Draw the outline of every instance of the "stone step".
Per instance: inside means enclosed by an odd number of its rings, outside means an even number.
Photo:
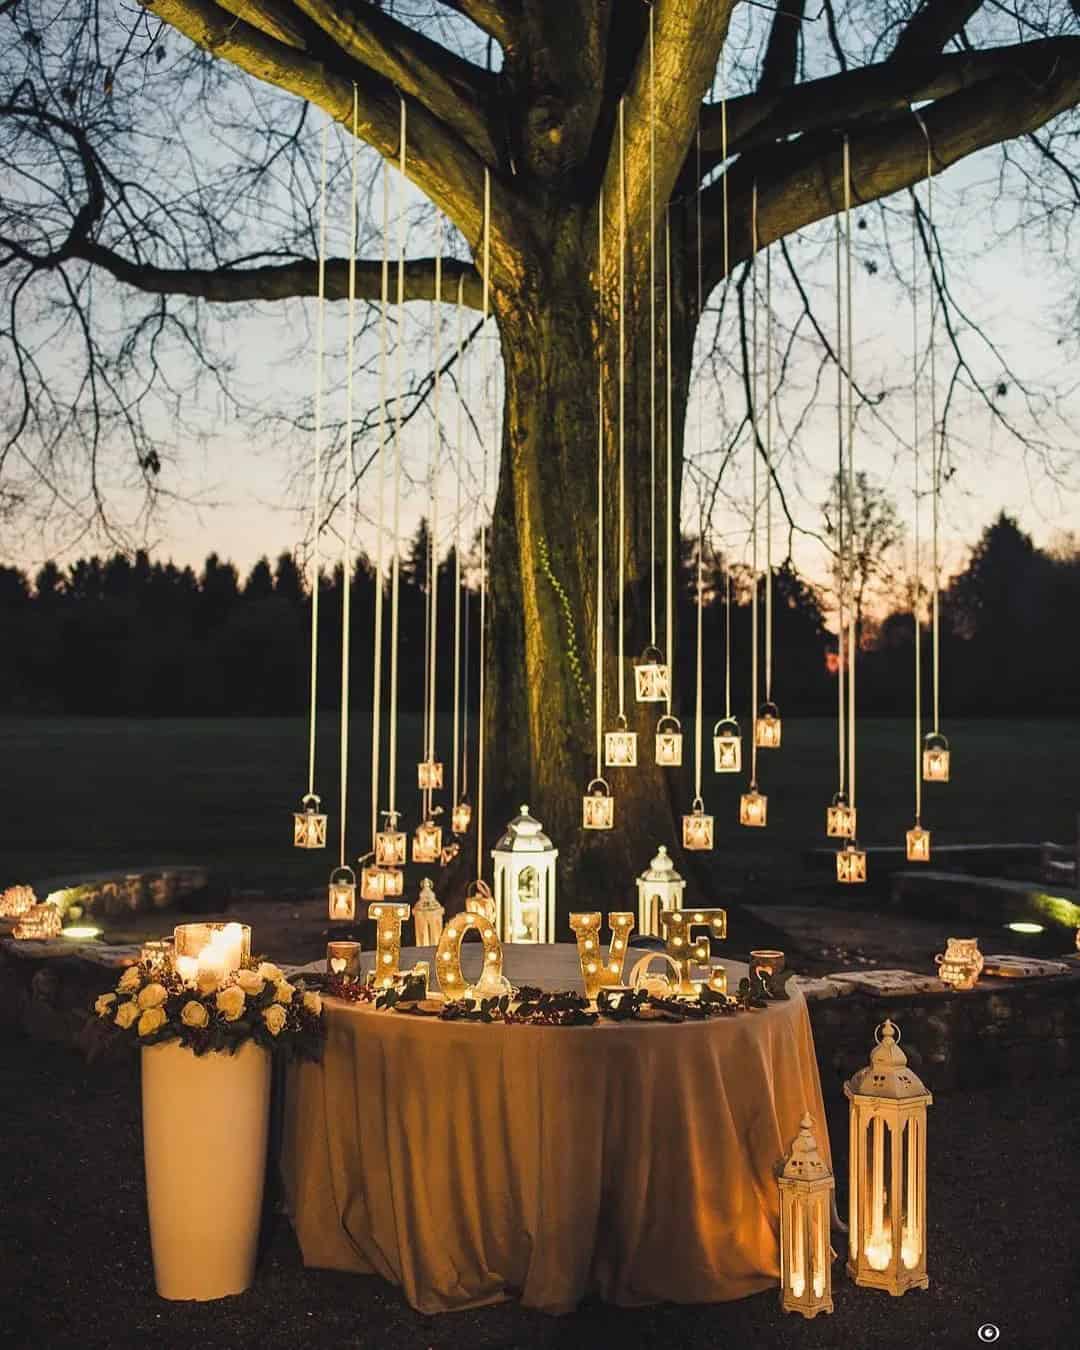
[[[912,868],[892,874],[891,880],[891,901],[911,913],[930,912],[940,915],[943,911],[986,924],[1028,921],[1069,930],[1080,928],[1080,889],[1056,887],[1050,893],[1041,882],[1021,881],[945,871]]]

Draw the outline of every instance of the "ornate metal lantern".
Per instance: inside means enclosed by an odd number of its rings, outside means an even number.
[[[634,665],[636,700],[640,702],[666,702],[669,696],[670,684],[669,668],[663,661],[663,654],[654,646],[648,646]]]
[[[655,759],[657,764],[663,766],[681,766],[683,755],[683,738],[679,721],[668,713],[658,720],[655,736]]]
[[[714,817],[704,813],[703,800],[699,797],[694,799],[691,813],[682,817],[683,830],[682,837],[683,847],[687,849],[700,850],[708,850],[714,848]]]
[[[416,863],[434,863],[439,861],[442,848],[442,828],[436,823],[434,814],[418,825],[414,833],[412,843],[412,861]],[[436,814],[440,810],[436,807]]]
[[[523,804],[492,851],[494,871],[495,926],[501,941],[517,943],[540,943],[555,941],[556,863],[558,851],[544,832],[541,823],[531,816],[527,805]]]
[[[614,821],[614,800],[609,787],[605,780],[598,778],[588,783],[586,795],[582,798],[583,810],[583,829],[612,829]]]
[[[422,947],[437,945],[443,929],[444,908],[437,898],[430,878],[422,878],[419,895],[412,909],[414,920],[416,945]]]
[[[361,866],[360,883],[360,897],[366,901],[379,901],[386,895],[385,882],[387,870],[367,861],[374,856],[369,854],[359,861]]]
[[[385,828],[375,834],[375,864],[384,867],[400,867],[406,864],[406,834],[396,829],[400,813],[396,811],[386,811],[382,813],[385,819]]]
[[[451,818],[451,830],[454,835],[463,835],[467,833],[471,823],[472,815],[472,808],[470,803],[464,798],[452,807]]]
[[[329,911],[329,919],[333,921],[351,921],[355,919],[356,907],[356,876],[352,869],[347,866],[342,866],[335,869],[331,875],[328,889]]]
[[[431,760],[418,763],[418,786],[421,791],[441,790],[443,786],[443,763]]]
[[[845,794],[839,791],[834,797],[826,812],[826,836],[836,838],[851,839],[855,837],[857,813],[855,808],[850,805]]]
[[[931,855],[931,832],[922,828],[917,822],[906,834],[906,857],[909,862],[929,862]]]
[[[923,777],[925,781],[948,782],[950,775],[950,752],[948,742],[944,735],[939,732],[930,732],[925,737],[923,743]]]
[[[865,850],[860,849],[854,839],[850,839],[843,849],[838,851],[836,857],[836,879],[841,884],[854,884],[865,883],[867,879],[867,856]]]
[[[605,767],[632,767],[637,765],[637,733],[628,729],[627,720],[624,714],[619,714],[616,724],[616,729],[605,733]]]
[[[877,1028],[870,1065],[858,1071],[843,1087],[849,1100],[850,1140],[849,1246],[848,1273],[857,1285],[888,1290],[891,1295],[901,1295],[911,1288],[927,1288],[926,1257],[926,1109],[933,1097],[907,1064],[907,1058],[899,1046],[899,1029],[888,1019]]]
[[[767,796],[758,791],[756,783],[752,783],[748,792],[741,795],[740,802],[739,821],[741,825],[751,827],[765,827],[767,823]]]
[[[676,870],[665,846],[661,845],[649,866],[638,878],[636,883],[638,895],[638,930],[641,935],[661,936],[660,915],[664,910],[681,910],[686,883]]]
[[[756,744],[759,749],[775,749],[780,748],[782,735],[782,722],[777,705],[772,702],[766,702],[761,705],[755,724],[755,732]]]
[[[312,849],[325,847],[327,840],[327,815],[320,812],[320,797],[310,792],[301,799],[302,810],[294,812],[294,847]]]
[[[781,1309],[786,1312],[797,1312],[808,1318],[833,1311],[831,1276],[830,1216],[834,1178],[820,1152],[814,1135],[812,1118],[805,1113],[778,1182],[780,1199]]]
[[[714,759],[714,768],[716,773],[740,773],[742,766],[741,753],[741,735],[738,722],[731,717],[717,722],[714,727],[713,737]]]
[[[404,872],[399,868],[385,868],[383,872],[384,897],[389,898],[401,897],[404,893]]]

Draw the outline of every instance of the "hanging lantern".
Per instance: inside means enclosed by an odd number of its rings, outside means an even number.
[[[402,867],[406,861],[406,836],[396,828],[400,813],[393,811],[382,812],[385,818],[385,829],[375,834],[375,864],[384,867]]]
[[[616,729],[605,733],[605,766],[610,768],[615,767],[632,767],[637,765],[637,733],[628,729],[626,716],[620,713],[616,723]]]
[[[836,879],[841,884],[854,884],[865,883],[867,879],[867,853],[858,847],[853,838],[836,854]]]
[[[503,942],[536,943],[555,941],[556,849],[538,821],[531,816],[527,805],[522,805],[493,850],[494,875],[495,923],[499,937]]]
[[[321,848],[326,846],[327,838],[327,816],[319,811],[320,799],[316,794],[308,793],[301,800],[302,811],[294,812],[294,846],[307,849]]]
[[[419,895],[412,909],[415,927],[415,940],[417,947],[437,946],[443,929],[444,908],[437,898],[430,878],[422,878]]]
[[[451,817],[451,830],[454,835],[463,835],[467,833],[471,824],[472,812],[471,804],[464,798],[452,808]]]
[[[772,702],[766,702],[761,705],[755,724],[755,732],[756,744],[759,749],[775,749],[780,748],[782,735],[782,723],[777,705]]]
[[[708,850],[714,847],[714,817],[704,813],[703,800],[699,797],[694,799],[691,814],[682,816],[683,828],[682,842],[685,849]]]
[[[767,795],[759,793],[756,784],[751,784],[749,791],[741,795],[740,800],[739,823],[744,826],[755,827],[765,827],[767,823]]]
[[[443,786],[443,763],[436,761],[423,761],[418,764],[418,786],[421,791],[441,790]]]
[[[394,898],[402,896],[404,892],[404,873],[399,867],[379,869],[383,871],[383,895],[387,898]]]
[[[663,661],[663,654],[654,646],[647,646],[638,661],[634,663],[636,699],[639,702],[667,702],[670,688],[669,668]]]
[[[826,818],[826,836],[851,840],[856,835],[856,809],[850,805],[845,794],[840,792],[835,794],[831,805],[827,807]]]
[[[778,1179],[780,1203],[781,1309],[811,1318],[822,1312],[832,1313],[830,1223],[834,1178],[820,1153],[809,1114],[803,1114],[800,1129]]]
[[[439,861],[442,847],[442,830],[432,816],[418,825],[414,833],[412,843],[412,862],[417,863],[434,863]]]
[[[360,899],[367,901],[377,901],[383,899],[386,893],[385,888],[385,869],[376,866],[373,861],[374,853],[369,853],[357,860],[360,867]]]
[[[664,715],[659,719],[655,736],[655,759],[657,764],[665,767],[682,766],[683,738],[679,721],[671,715]]]
[[[681,910],[686,883],[676,870],[665,846],[661,845],[649,866],[637,879],[638,905],[638,930],[643,935],[661,937],[660,914],[665,910]]]
[[[598,778],[588,784],[586,794],[583,798],[583,829],[613,829],[614,799],[605,780]]]
[[[356,877],[352,869],[346,865],[335,869],[331,875],[328,889],[329,907],[329,919],[333,921],[351,921],[355,918],[356,906]]]
[[[714,727],[713,737],[714,759],[714,769],[716,773],[734,773],[741,772],[741,736],[739,726],[735,719],[728,718],[717,722]]]
[[[906,859],[911,862],[929,862],[931,854],[931,832],[916,824],[906,834]]]
[[[907,1057],[898,1045],[899,1029],[888,1019],[877,1028],[870,1066],[861,1069],[843,1086],[850,1103],[850,1188],[848,1273],[858,1286],[885,1289],[894,1296],[913,1288],[927,1288],[926,1259],[926,1109],[933,1097],[907,1064]]]
[[[923,742],[923,777],[925,781],[948,782],[950,775],[950,752],[947,739],[940,732],[931,732],[926,735]]]

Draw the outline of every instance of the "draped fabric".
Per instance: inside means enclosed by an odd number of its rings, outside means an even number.
[[[658,1301],[705,1302],[742,1298],[777,1283],[779,1210],[775,1170],[808,1110],[823,1129],[824,1113],[810,1024],[803,997],[797,994],[764,1010],[703,1022],[602,1024],[580,1028],[485,1025],[424,1019],[326,1000],[328,1035],[323,1063],[291,1069],[282,1156],[287,1198],[305,1265],[379,1275],[401,1286],[410,1304],[425,1314],[472,1307],[512,1297],[551,1313],[570,1312],[587,1293],[630,1307]],[[506,951],[509,977],[554,988],[581,987],[574,950],[568,945]],[[746,967],[728,961],[729,985],[746,973]]]

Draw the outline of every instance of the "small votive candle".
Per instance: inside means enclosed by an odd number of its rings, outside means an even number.
[[[359,978],[361,945],[358,941],[328,941],[326,963],[327,973],[350,981]]]

